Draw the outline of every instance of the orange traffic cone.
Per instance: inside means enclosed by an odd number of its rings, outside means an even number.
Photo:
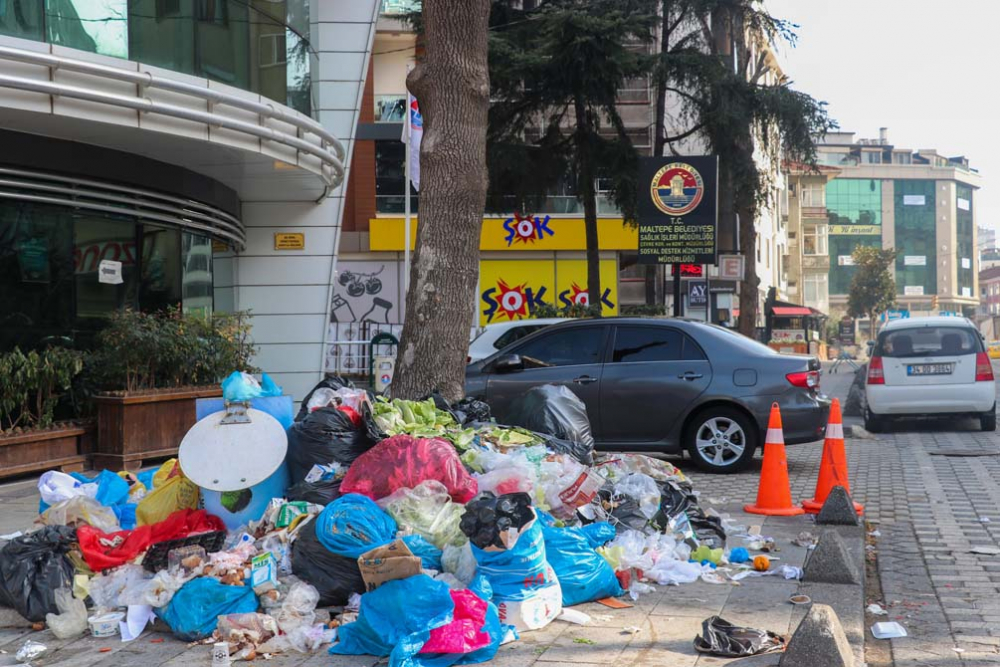
[[[820,469],[815,491],[814,498],[803,502],[802,506],[806,512],[815,514],[819,512],[833,487],[842,486],[850,494],[849,480],[846,459],[841,411],[838,398],[834,398],[831,405]],[[863,506],[855,501],[854,506],[858,514],[863,513]]]
[[[780,411],[777,402],[772,405],[764,448],[763,463],[756,504],[744,506],[744,511],[750,513],[777,516],[790,516],[803,514],[805,510],[792,504]]]

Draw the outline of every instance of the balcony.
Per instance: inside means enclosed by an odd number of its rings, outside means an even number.
[[[802,268],[805,269],[828,271],[830,267],[830,259],[829,255],[803,255],[802,260]]]
[[[828,213],[825,205],[821,206],[810,206],[802,205],[800,209],[802,219],[821,219],[826,220],[828,217]]]

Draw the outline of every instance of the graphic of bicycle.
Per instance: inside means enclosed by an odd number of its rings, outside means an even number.
[[[375,295],[381,292],[383,286],[381,280],[376,277],[384,271],[385,264],[378,271],[371,273],[356,273],[349,271],[341,272],[337,280],[341,286],[345,287],[349,296],[355,298],[365,295],[363,294]]]

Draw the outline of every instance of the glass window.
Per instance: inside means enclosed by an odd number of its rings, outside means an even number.
[[[922,327],[895,330],[881,334],[879,338],[879,348],[877,355],[893,358],[953,356],[977,353],[983,351],[979,335],[973,329],[965,327]]]
[[[962,295],[964,290],[972,290],[975,270],[973,261],[975,250],[973,240],[974,226],[973,203],[973,191],[971,187],[961,184],[956,184],[956,231],[957,253],[956,261],[958,285],[958,294]]]
[[[510,329],[503,334],[493,343],[493,347],[498,350],[502,349],[515,342],[541,329],[545,325],[527,325],[525,326],[515,327]]]
[[[33,40],[43,40],[42,3],[38,0],[3,0],[0,4],[0,34]]]
[[[912,164],[912,155],[909,153],[893,153],[892,157],[895,164]]]
[[[803,277],[804,305],[815,307],[826,303],[828,298],[828,276],[825,274],[805,274]]]
[[[180,235],[180,230],[147,225],[142,225],[141,266],[139,293],[139,307],[146,311],[156,311],[181,305],[182,301]]]
[[[45,20],[48,41],[54,44],[96,53],[122,58],[128,58],[128,15],[127,0],[45,0]]]
[[[937,279],[936,266],[937,262],[935,181],[914,179],[895,180],[894,187],[895,238],[895,247],[899,252],[896,262],[896,282],[898,294],[905,294],[906,287],[923,287],[923,294],[937,294]]]
[[[393,94],[374,95],[375,110],[374,115],[375,122],[386,122],[401,123],[405,120],[406,101],[407,97],[405,93]]]
[[[864,163],[873,164],[880,164],[882,161],[882,156],[880,152],[863,151],[862,154]]]
[[[93,329],[108,312],[125,307],[135,307],[137,303],[137,267],[140,263],[136,240],[137,230],[135,222],[126,218],[113,218],[107,215],[74,214],[74,244],[76,315],[82,326]],[[99,265],[102,260],[121,261],[123,282],[119,285],[99,282]]]
[[[826,189],[824,184],[810,184],[802,188],[802,196],[801,205],[808,207],[823,207],[826,205],[825,201]]]
[[[828,240],[827,225],[818,224],[820,225],[807,225],[803,227],[803,253],[806,255],[826,255],[828,252]]]
[[[545,335],[528,342],[514,351],[521,356],[527,367],[567,366],[600,363],[603,351],[604,329],[600,327],[574,327]]]
[[[182,247],[181,261],[182,275],[182,304],[184,312],[207,314],[211,313],[213,309],[214,291],[213,285],[212,248],[210,239],[189,233],[182,233],[181,239]]]
[[[403,213],[405,209],[404,192],[404,174],[405,146],[401,141],[393,140],[376,140],[375,145],[375,174],[376,196],[376,211],[380,213]],[[410,203],[411,209],[415,214],[418,209],[418,192],[410,186]]]
[[[642,326],[628,327],[622,326],[617,328],[613,358],[614,362],[619,363],[669,361],[674,361],[682,358],[683,335],[678,331],[669,327]]]

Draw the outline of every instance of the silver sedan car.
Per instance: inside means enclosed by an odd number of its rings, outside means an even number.
[[[762,444],[772,403],[777,402],[782,412],[785,444],[812,442],[822,437],[831,401],[819,389],[820,363],[813,357],[784,355],[733,331],[699,321],[683,319],[606,318],[571,321],[547,327],[466,368],[466,394],[487,401],[501,424],[515,399],[531,387],[546,384],[565,385],[585,402],[595,439],[600,449],[656,452],[670,454],[687,452],[699,467],[709,472],[732,473],[746,467]]]

